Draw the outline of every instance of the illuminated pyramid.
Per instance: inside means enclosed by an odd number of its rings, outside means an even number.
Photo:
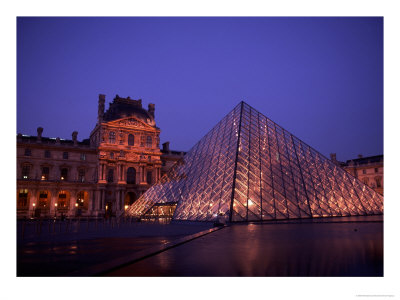
[[[129,214],[136,217],[153,216],[172,216],[173,220],[214,221],[221,217],[231,222],[242,221],[253,221],[341,216],[371,215],[383,213],[383,197],[297,138],[242,101],[192,148],[162,179],[139,198],[128,210]]]

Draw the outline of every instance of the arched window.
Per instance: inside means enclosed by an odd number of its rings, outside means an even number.
[[[135,193],[133,192],[128,192],[125,196],[124,205],[127,206],[132,205],[137,199],[137,197]]]
[[[133,134],[129,134],[128,139],[128,145],[129,145],[133,146],[134,144],[134,135]]]
[[[136,182],[136,172],[135,168],[131,167],[127,169],[127,183],[130,184],[135,184]]]
[[[147,171],[147,182],[148,184],[152,184],[152,171]]]
[[[57,209],[68,209],[69,200],[69,196],[67,191],[62,190],[62,191],[59,192],[57,204]]]
[[[78,205],[76,206],[82,209],[87,209],[88,207],[88,193],[85,191],[81,191],[77,194],[77,198],[76,202]]]
[[[147,136],[146,143],[146,147],[151,148],[152,146],[152,137],[151,136]]]
[[[42,208],[47,209],[49,208],[48,203],[49,197],[50,199],[49,192],[47,191],[40,191],[39,193],[38,208]]]
[[[366,185],[368,185],[368,177],[366,177],[362,179],[363,183]]]
[[[26,189],[21,189],[19,190],[17,206],[19,208],[27,208],[28,204],[28,190]]]
[[[376,185],[378,188],[382,187],[381,182],[381,177],[377,177],[375,178],[376,184]]]
[[[113,180],[114,175],[114,171],[113,169],[109,169],[108,171],[107,182],[111,183],[115,180]]]
[[[109,133],[109,143],[114,144],[115,142],[115,132],[111,131]]]

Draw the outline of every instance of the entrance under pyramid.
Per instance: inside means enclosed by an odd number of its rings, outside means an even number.
[[[162,178],[159,183],[155,184],[126,210],[129,215],[142,218],[149,217],[170,217],[174,220],[205,221],[214,221],[224,219],[229,222],[258,221],[345,216],[355,216],[383,214],[383,197],[312,148],[247,104],[242,101],[209,132],[179,161]]]

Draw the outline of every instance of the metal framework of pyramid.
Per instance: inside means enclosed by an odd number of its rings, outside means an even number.
[[[142,216],[155,206],[177,204],[173,215],[173,220],[214,221],[221,217],[231,222],[347,216],[383,214],[383,197],[309,146],[242,101],[210,131],[179,161],[162,177],[161,181],[153,186],[128,208],[127,213],[137,217]]]

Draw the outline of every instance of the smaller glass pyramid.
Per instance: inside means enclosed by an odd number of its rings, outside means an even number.
[[[153,186],[128,208],[127,213],[136,217],[140,217],[151,214],[156,211],[171,211],[171,207],[176,207],[172,218],[176,220],[213,221],[223,217],[229,222],[328,217],[337,216],[350,216],[383,214],[383,197],[306,144],[272,121],[242,101],[210,131],[178,162],[162,177],[161,181]]]

